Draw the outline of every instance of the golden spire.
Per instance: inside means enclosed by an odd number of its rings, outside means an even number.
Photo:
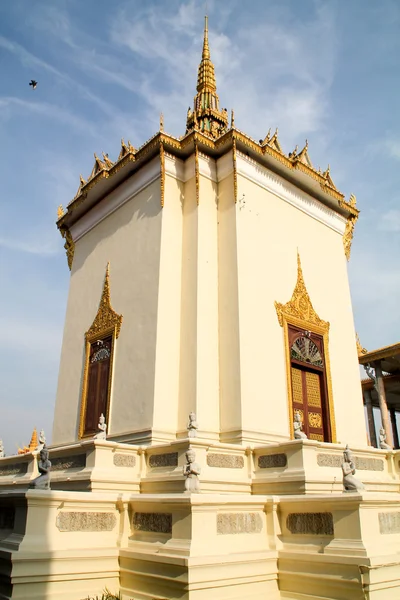
[[[216,82],[215,77],[214,66],[211,60],[208,38],[208,16],[205,17],[204,38],[203,44],[202,59],[198,71],[197,91],[200,92],[204,90],[216,92]]]
[[[198,70],[197,87],[197,93],[194,99],[194,111],[188,110],[187,117],[186,133],[198,129],[203,133],[215,139],[227,131],[228,127],[228,115],[226,109],[220,110],[218,96],[216,92],[216,81],[215,77],[214,66],[211,60],[208,37],[208,18],[206,15],[205,19],[204,34],[202,56]]]

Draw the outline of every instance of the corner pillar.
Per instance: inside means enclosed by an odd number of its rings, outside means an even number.
[[[380,410],[381,414],[382,425],[385,430],[387,443],[391,446],[393,446],[393,437],[391,424],[389,419],[389,415],[387,406],[385,390],[381,364],[380,360],[374,364],[376,377],[376,385],[378,394]]]
[[[393,437],[393,446],[395,449],[399,449],[399,438],[397,426],[396,416],[396,412],[395,408],[390,408],[390,414],[392,427]]]
[[[370,390],[366,390],[364,393],[364,399],[367,411],[367,416],[369,435],[371,445],[377,448],[378,447],[377,442],[374,416],[373,412],[372,399],[372,394]]]

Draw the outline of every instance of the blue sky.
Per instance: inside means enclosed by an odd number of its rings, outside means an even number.
[[[0,172],[0,258],[1,290],[0,300],[1,432],[8,453],[15,452],[17,444],[28,443],[33,427],[44,428],[50,440],[69,276],[62,240],[54,224],[59,203],[66,205],[77,192],[80,172],[86,178],[93,167],[93,152],[105,151],[114,160],[119,152],[121,136],[137,147],[157,131],[161,110],[164,114],[166,132],[183,135],[187,108],[192,103],[201,50],[204,2],[171,0],[162,1],[46,0],[2,2],[0,6],[0,126],[1,151]],[[400,271],[398,267],[400,237],[399,173],[400,161],[399,79],[400,65],[400,3],[396,0],[365,1],[265,0],[217,2],[209,0],[210,42],[222,107],[235,108],[235,125],[258,140],[278,125],[284,150],[288,152],[308,139],[312,163],[325,169],[329,162],[335,185],[348,196],[355,193],[361,213],[356,229],[349,269],[356,327],[364,346],[370,349],[400,340]],[[32,77],[40,82],[35,92],[27,85]]]

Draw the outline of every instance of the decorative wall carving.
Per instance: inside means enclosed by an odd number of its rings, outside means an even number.
[[[169,467],[178,465],[178,453],[167,453],[163,454],[154,454],[150,456],[149,461],[149,466],[153,468],[158,467]]]
[[[57,457],[51,458],[52,468],[52,472],[56,471],[72,469],[82,468],[86,467],[86,454],[77,455],[68,457],[64,456],[65,457]]]
[[[263,524],[260,513],[223,513],[217,515],[217,534],[229,534],[252,533],[261,533]]]
[[[325,513],[292,513],[288,515],[286,523],[287,528],[292,534],[315,535],[327,535],[334,536],[333,516],[332,513],[327,512]]]
[[[56,523],[57,528],[62,532],[73,532],[80,531],[89,532],[112,531],[115,527],[117,522],[116,515],[111,512],[61,512],[57,514]]]
[[[355,463],[356,469],[361,470],[380,471],[384,471],[384,461],[379,459],[363,457],[355,457]]]
[[[287,455],[283,453],[279,453],[281,454],[276,454],[262,455],[258,457],[258,466],[260,469],[273,468],[281,468],[287,466]]]
[[[15,508],[13,507],[0,507],[0,530],[5,529],[13,529],[14,527],[15,515]]]
[[[384,461],[380,459],[371,458],[367,457],[355,457],[355,466],[357,470],[384,471]],[[341,467],[342,461],[343,460],[341,455],[327,454],[317,454],[317,463],[319,466],[332,467]]]
[[[113,464],[118,467],[128,467],[133,468],[136,464],[136,458],[135,456],[131,454],[115,453],[113,457]]]
[[[284,316],[288,317],[292,317],[311,324],[316,325],[325,331],[329,330],[329,323],[321,319],[317,314],[312,305],[310,297],[306,288],[302,271],[301,263],[299,254],[297,254],[297,282],[291,299],[284,305],[275,301],[275,307],[280,325],[283,326]]]
[[[28,463],[22,463],[20,464],[12,464],[4,465],[4,466],[0,468],[0,476],[24,475],[27,473]]]
[[[169,534],[167,533],[172,533],[172,514],[168,513],[138,513],[134,513],[133,520],[133,526],[135,530],[140,531],[160,533]]]
[[[323,453],[325,454],[317,454],[317,462],[318,466],[331,467],[336,467],[340,468],[343,461],[343,459],[341,455],[328,454]]]
[[[378,513],[379,523],[380,534],[396,534],[400,533],[400,512],[387,512],[383,513]]]
[[[207,465],[211,467],[223,468],[240,469],[244,468],[244,457],[242,456],[225,454],[213,453],[209,453],[207,456]]]
[[[107,331],[115,329],[115,337],[118,338],[119,336],[122,320],[122,315],[117,314],[113,309],[111,305],[110,294],[109,271],[109,262],[107,265],[102,294],[98,310],[95,318],[91,326],[85,335],[87,340],[91,339],[99,335],[103,335]]]

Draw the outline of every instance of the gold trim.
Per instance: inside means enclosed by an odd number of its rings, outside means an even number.
[[[113,367],[115,343],[119,336],[123,316],[116,313],[111,306],[110,297],[109,270],[109,262],[107,265],[102,294],[96,316],[91,326],[85,334],[85,358],[81,398],[81,404],[78,435],[80,439],[83,437],[87,398],[89,368],[90,348],[92,343],[97,340],[112,336],[110,366],[108,384],[107,397],[106,422],[109,423],[111,390],[113,375]]]
[[[196,195],[196,199],[197,205],[199,205],[200,189],[199,163],[199,156],[198,145],[196,137],[194,138],[195,160],[195,175]]]
[[[237,202],[237,195],[238,197],[237,191],[238,187],[237,182],[237,158],[236,145],[236,141],[235,137],[233,137],[232,142],[232,151],[233,171],[233,175],[234,195],[234,199],[235,205]]]
[[[67,261],[70,272],[72,267],[75,249],[75,244],[73,240],[72,235],[67,227],[62,227],[64,228],[60,228],[60,232],[65,241],[64,247],[66,251]]]
[[[160,196],[160,203],[162,208],[164,207],[165,191],[165,153],[163,144],[161,141],[160,146]]]
[[[354,216],[355,215],[350,215],[347,219],[345,230],[343,237],[343,244],[345,255],[348,261],[350,260],[351,249],[353,237],[354,233],[355,225],[358,219],[358,215]]]
[[[358,335],[356,332],[356,343],[358,354],[358,356],[363,355],[368,353],[367,349],[362,346]]]
[[[321,319],[317,314],[313,307],[307,290],[304,281],[299,253],[297,253],[297,281],[290,301],[285,304],[275,302],[275,306],[279,323],[284,331],[286,372],[289,422],[291,439],[294,439],[294,432],[292,408],[293,404],[291,380],[291,363],[288,326],[292,325],[302,329],[311,331],[322,336],[323,340],[325,363],[325,370],[327,386],[327,397],[331,429],[332,443],[336,443],[336,426],[333,401],[333,394],[329,350],[329,333],[330,323]]]

